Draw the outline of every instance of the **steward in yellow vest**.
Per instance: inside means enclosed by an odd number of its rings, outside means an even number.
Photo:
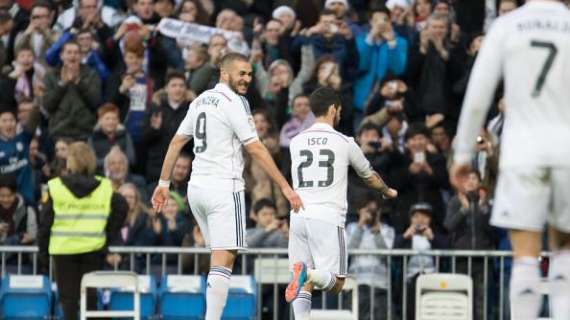
[[[53,256],[55,278],[60,295],[65,320],[76,320],[78,315],[81,280],[84,274],[104,268],[105,259],[109,264],[120,263],[120,256],[108,253],[107,247],[121,244],[120,230],[123,226],[128,209],[128,205],[125,199],[113,190],[110,180],[95,175],[96,159],[93,150],[84,141],[70,144],[66,166],[70,173],[64,176],[52,179],[48,183],[48,199],[42,210],[38,235],[39,258],[42,269],[46,270],[49,265],[49,255]],[[96,291],[88,290],[88,310],[96,307]]]

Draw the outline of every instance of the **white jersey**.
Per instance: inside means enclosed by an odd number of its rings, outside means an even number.
[[[194,158],[190,183],[214,185],[221,187],[226,185],[231,187],[234,192],[244,189],[243,177],[244,161],[242,151],[242,145],[257,139],[257,135],[247,100],[233,91],[226,84],[218,83],[214,89],[208,90],[201,94],[190,104],[188,112],[178,129],[177,134],[194,137]]]
[[[348,165],[352,166],[359,175],[364,178],[370,177],[373,172],[369,162],[353,139],[340,133],[327,124],[317,123],[292,139],[290,147],[293,183],[294,188],[301,198],[305,209],[300,211],[300,215],[329,222],[343,227],[346,219],[347,201],[347,185]]]
[[[472,155],[478,133],[491,102],[498,83],[502,77],[505,83],[505,101],[506,105],[505,122],[502,137],[500,167],[570,167],[570,160],[570,70],[570,12],[561,2],[533,0],[520,8],[496,20],[483,42],[472,72],[458,128],[455,160],[459,163],[468,163]]]

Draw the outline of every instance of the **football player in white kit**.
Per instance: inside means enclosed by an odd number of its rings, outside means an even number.
[[[220,65],[220,81],[213,89],[205,91],[192,102],[185,118],[180,125],[169,146],[163,165],[159,183],[153,194],[152,201],[153,206],[158,212],[163,207],[168,196],[169,181],[173,167],[182,147],[193,137],[195,158],[192,172],[188,187],[188,195],[190,206],[208,246],[212,249],[210,268],[207,280],[206,302],[207,306],[205,320],[220,320],[226,302],[233,266],[238,250],[246,247],[245,238],[245,209],[242,146],[262,167],[281,189],[295,212],[302,206],[301,200],[289,185],[276,166],[270,154],[262,143],[258,139],[247,100],[242,96],[247,90],[252,78],[252,68],[246,57],[237,53],[229,53],[222,58]]]
[[[293,185],[303,201],[305,207],[297,213],[292,213],[289,240],[289,261],[294,277],[285,292],[286,302],[292,302],[294,313],[297,320],[309,319],[311,306],[311,294],[313,287],[335,293],[342,289],[347,271],[347,248],[345,240],[345,224],[347,205],[347,181],[348,167],[352,166],[357,173],[370,187],[379,191],[387,198],[397,197],[397,192],[386,185],[373,169],[354,139],[341,134],[332,127],[339,123],[342,105],[335,91],[329,88],[320,88],[311,94],[310,99],[311,109],[316,118],[315,124],[292,139],[290,149],[292,165]]]
[[[542,302],[538,287],[541,279],[538,257],[541,250],[543,226],[548,223],[549,246],[553,252],[549,271],[550,299],[553,309],[553,318],[557,320],[570,319],[570,89],[570,12],[562,2],[554,0],[530,0],[520,8],[496,20],[484,40],[472,72],[460,119],[456,141],[454,163],[450,174],[451,182],[458,188],[462,186],[472,157],[476,139],[500,79],[504,78],[506,111],[501,145],[499,181],[496,190],[496,198],[491,221],[493,225],[509,229],[514,258],[510,286],[510,297],[512,320],[536,320]]]

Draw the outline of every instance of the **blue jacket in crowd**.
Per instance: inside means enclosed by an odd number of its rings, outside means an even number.
[[[18,191],[28,203],[35,203],[34,198],[34,188],[32,176],[32,168],[29,161],[29,146],[33,136],[24,130],[13,138],[9,140],[0,139],[0,174],[13,174],[17,179],[17,185]]]
[[[396,36],[395,44],[392,48],[386,41],[378,42],[373,42],[368,33],[363,33],[356,37],[356,43],[359,56],[359,66],[358,70],[360,75],[355,81],[354,86],[353,105],[358,110],[363,111],[367,100],[376,82],[381,82],[389,71],[394,76],[402,75],[405,71],[407,60],[407,52],[408,44],[406,40],[400,36]]]

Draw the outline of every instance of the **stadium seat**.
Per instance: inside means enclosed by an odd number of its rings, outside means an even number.
[[[257,289],[255,280],[252,276],[244,275],[232,275],[227,302],[222,315],[222,320],[251,320],[256,318],[256,309]]]
[[[346,278],[344,286],[342,291],[352,291],[352,310],[311,310],[311,320],[359,320],[358,301],[358,285],[355,279],[351,278]]]
[[[203,319],[205,312],[205,298],[206,282],[205,277],[188,275],[168,275],[162,277],[159,293],[160,314],[162,319],[168,320],[171,319],[186,319],[190,320]]]
[[[254,273],[255,279],[258,284],[287,284],[291,278],[291,274],[289,270],[289,262],[287,258],[256,258],[254,264]]]
[[[469,276],[460,274],[449,274],[442,273],[438,274],[425,274],[418,277],[416,285],[416,320],[472,320],[473,316],[473,305],[472,301],[473,295],[473,285],[472,280]]]
[[[81,319],[100,317],[109,318],[134,318],[134,320],[140,320],[140,300],[139,279],[137,274],[133,272],[119,271],[96,271],[84,275],[81,281],[80,315]],[[133,309],[128,311],[120,310],[87,310],[87,295],[86,293],[88,288],[106,289],[107,288],[126,288],[129,290],[134,292],[134,298]]]
[[[156,281],[153,276],[143,275],[139,275],[138,278],[139,282],[140,300],[140,313],[141,319],[149,319],[156,315],[157,289]],[[133,310],[133,288],[114,288],[110,292],[109,310],[122,311],[129,310]]]
[[[38,275],[7,275],[2,282],[0,296],[0,306],[2,318],[7,319],[48,319],[51,313],[52,301],[51,285],[47,277]]]

